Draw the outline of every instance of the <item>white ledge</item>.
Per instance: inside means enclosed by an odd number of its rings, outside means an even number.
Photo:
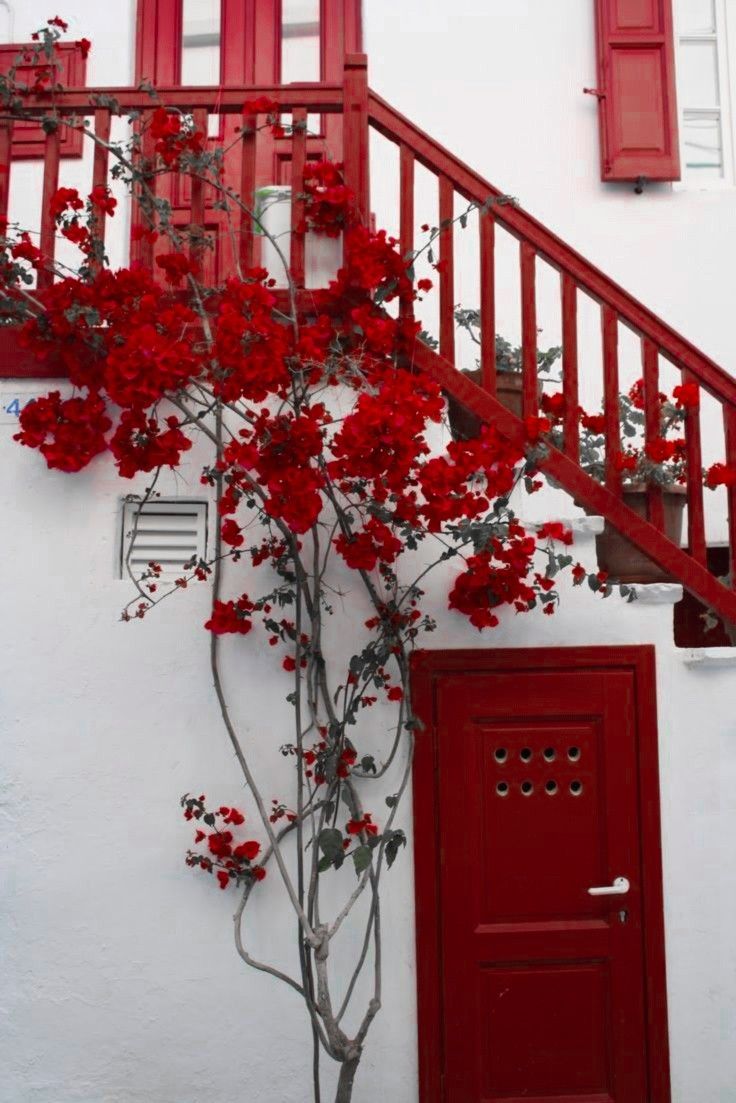
[[[634,584],[630,587],[636,592],[637,603],[662,605],[675,604],[683,598],[683,586],[676,583],[652,583],[650,584]]]
[[[681,660],[687,665],[716,668],[736,667],[736,647],[713,647],[709,648],[681,649]]]

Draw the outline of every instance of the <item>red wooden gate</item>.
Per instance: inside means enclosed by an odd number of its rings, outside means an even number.
[[[415,786],[421,1089],[421,1100],[454,1103],[663,1103],[669,1099],[659,831],[653,650],[645,648],[419,653],[413,666],[416,707],[427,728],[418,738]]]

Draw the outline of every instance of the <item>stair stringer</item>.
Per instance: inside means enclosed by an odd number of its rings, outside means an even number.
[[[590,476],[576,463],[553,446],[545,444],[546,454],[539,462],[540,469],[549,475],[590,512],[604,517],[633,544],[721,617],[732,624],[736,624],[736,594],[651,523],[634,513],[620,498]],[[522,446],[528,441],[524,422],[500,403],[497,398],[486,391],[456,369],[453,364],[418,339],[414,344],[412,358],[413,364],[439,382],[445,391],[512,442]]]

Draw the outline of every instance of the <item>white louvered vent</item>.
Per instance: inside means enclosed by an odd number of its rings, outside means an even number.
[[[171,580],[181,576],[183,567],[193,556],[206,558],[207,502],[172,499],[151,501],[142,506],[135,502],[124,502],[119,578],[127,579],[126,558],[132,541],[130,568],[136,579],[147,569],[149,562],[154,561],[162,566],[162,580]]]

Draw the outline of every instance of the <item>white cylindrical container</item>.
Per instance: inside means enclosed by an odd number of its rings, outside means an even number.
[[[275,280],[278,288],[285,288],[288,284],[284,258],[288,264],[291,241],[291,186],[273,185],[261,188],[256,193],[256,215],[261,227],[256,224],[256,232],[262,235],[261,263]],[[305,235],[305,286],[309,289],[326,288],[335,277],[342,264],[343,245],[342,236],[335,238],[310,232]]]

